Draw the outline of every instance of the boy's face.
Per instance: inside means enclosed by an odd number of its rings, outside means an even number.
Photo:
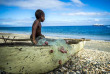
[[[45,18],[45,15],[42,15],[41,18],[41,22],[44,22]]]

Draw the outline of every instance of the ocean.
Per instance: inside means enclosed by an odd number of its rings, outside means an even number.
[[[55,37],[53,36],[58,37],[71,38],[75,38],[78,39],[83,38],[97,40],[105,40],[109,41],[110,39],[110,26],[43,26],[42,29],[42,34],[46,36],[50,36]],[[32,27],[0,27],[0,32],[6,33],[10,33],[25,34],[29,34],[29,36],[32,32]]]

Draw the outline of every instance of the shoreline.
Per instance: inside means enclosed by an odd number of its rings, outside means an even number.
[[[80,38],[74,38],[68,37],[64,37],[60,36],[62,37],[56,36],[50,36],[46,35],[48,36],[44,36],[48,38],[54,38],[52,37],[58,38],[65,39],[63,38],[74,39],[82,39]],[[21,33],[12,33],[0,32],[0,34],[9,34],[22,35],[29,35],[30,37],[30,34],[29,33],[25,34]],[[92,40],[99,41],[110,42],[110,40],[103,40],[93,39],[89,39]],[[90,38],[86,38],[84,39],[88,39]]]

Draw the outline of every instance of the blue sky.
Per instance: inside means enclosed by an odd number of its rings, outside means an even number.
[[[97,23],[98,24],[110,25],[110,4],[110,0],[0,0],[0,26],[32,26],[33,21],[36,19],[34,14],[37,9],[42,9],[45,13],[46,16],[45,17],[46,20],[41,24],[44,26],[65,26],[82,25],[92,25]]]

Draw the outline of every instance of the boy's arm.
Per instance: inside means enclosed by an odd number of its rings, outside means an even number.
[[[33,43],[36,44],[37,44],[36,39],[35,41],[36,30],[39,22],[37,21],[36,20],[32,27],[32,35]]]

